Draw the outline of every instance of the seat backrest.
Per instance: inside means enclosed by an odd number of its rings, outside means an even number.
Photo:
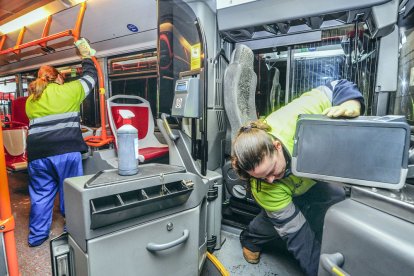
[[[26,145],[27,129],[23,128],[17,129],[6,129],[8,128],[2,130],[3,136],[3,142],[4,148],[7,153],[12,156],[15,156],[24,155],[26,150]]]
[[[28,126],[29,124],[29,119],[26,114],[25,108],[26,102],[28,97],[22,97],[12,100],[11,113],[11,119],[12,123],[19,123],[23,125]]]
[[[232,54],[230,63],[225,72],[224,77],[224,104],[231,131],[231,139],[233,139],[238,129],[243,125],[250,121],[256,120],[257,118],[255,103],[255,94],[257,82],[257,76],[253,69],[254,55],[251,49],[243,44],[238,44]]]
[[[116,144],[117,144],[117,131],[124,123],[120,114],[119,110],[130,110],[135,116],[131,118],[131,125],[135,127],[138,130],[139,148],[156,147],[164,146],[157,140],[154,134],[154,121],[151,110],[150,105],[148,101],[138,96],[126,95],[115,95],[107,100],[107,105],[109,124],[114,135]]]

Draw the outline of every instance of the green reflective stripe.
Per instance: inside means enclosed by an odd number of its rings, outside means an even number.
[[[278,227],[274,226],[275,230],[277,231],[280,236],[286,236],[286,235],[298,232],[304,224],[305,224],[306,220],[302,213],[299,211],[295,217],[289,221],[285,223],[280,227]],[[269,218],[273,218],[278,220],[282,220],[289,219],[295,212],[295,205],[291,202],[290,204],[283,209],[275,212],[267,211],[266,212]]]
[[[33,124],[43,123],[51,121],[65,119],[73,117],[77,117],[79,116],[79,112],[66,112],[68,113],[56,114],[50,115],[42,117],[37,118],[30,120],[30,126],[35,125]]]
[[[51,126],[38,127],[29,129],[29,135],[34,134],[36,134],[50,131],[59,130],[65,128],[80,128],[80,126],[79,122],[70,122],[66,123],[61,123]]]

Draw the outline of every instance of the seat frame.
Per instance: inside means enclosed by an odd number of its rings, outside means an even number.
[[[132,118],[132,122],[136,121],[140,116],[130,108],[132,107],[137,108],[143,108],[147,110],[147,126],[146,132],[143,137],[141,133],[146,131],[139,128],[141,127],[131,124],[138,129],[138,135],[139,139],[138,144],[138,149],[139,153],[143,158],[144,162],[147,161],[165,156],[169,153],[168,146],[159,142],[154,133],[155,128],[154,121],[150,105],[148,101],[141,97],[132,95],[116,95],[107,99],[107,103],[108,119],[111,130],[115,137],[115,147],[117,147],[117,129],[123,125],[118,123],[115,120],[114,107],[118,110],[122,110],[123,109],[132,111],[136,117]],[[116,101],[120,99],[126,99],[139,102],[137,104],[125,103],[116,103]]]
[[[26,101],[28,97],[21,97],[16,99],[12,100],[11,117],[11,121],[6,124],[7,128],[3,128],[3,139],[4,143],[9,143],[4,145],[5,157],[6,165],[7,169],[16,171],[17,170],[23,170],[27,168],[27,148],[26,141],[27,133],[29,125],[29,120],[26,115],[25,108]],[[19,143],[20,141],[19,147],[23,146],[23,149],[18,151],[18,153],[15,152],[16,150],[13,143],[17,138]],[[5,135],[10,135],[7,139]],[[17,135],[16,132],[20,132]]]

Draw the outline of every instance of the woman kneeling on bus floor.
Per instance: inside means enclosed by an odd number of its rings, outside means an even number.
[[[340,80],[331,82],[305,93],[287,105],[272,113],[263,121],[258,120],[240,128],[233,142],[232,165],[241,178],[248,180],[248,185],[255,200],[262,210],[250,223],[240,236],[240,240],[243,248],[243,255],[247,262],[255,264],[259,262],[260,252],[265,244],[280,237],[286,242],[287,248],[298,261],[305,273],[310,276],[317,275],[321,245],[324,216],[329,207],[345,198],[345,192],[341,186],[294,176],[291,172],[290,166],[297,120],[299,114],[323,114],[329,117],[356,117],[363,113],[365,108],[362,94],[354,84],[346,80]]]

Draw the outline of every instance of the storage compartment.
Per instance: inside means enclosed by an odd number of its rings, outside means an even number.
[[[366,117],[362,116],[354,119],[332,119],[319,115],[300,115],[298,122],[295,137],[295,142],[292,160],[292,170],[295,175],[299,176],[331,181],[338,181],[351,184],[392,189],[399,189],[404,185],[408,170],[408,153],[410,138],[410,129],[403,116]]]
[[[90,200],[91,220],[90,228],[94,229],[112,224],[132,218],[155,212],[183,204],[187,201],[193,189],[193,181],[184,181],[184,180],[150,187],[93,199]]]
[[[147,223],[141,224],[111,232],[88,241],[87,262],[87,267],[82,267],[82,263],[75,263],[77,271],[88,271],[88,275],[140,275],[157,276],[166,274],[175,275],[199,275],[199,269],[198,265],[205,253],[205,246],[198,245],[205,243],[206,231],[205,225],[199,225],[199,217],[205,217],[206,208],[202,209],[200,204],[197,207],[170,215],[149,221]],[[83,256],[86,254],[78,250],[77,254]]]

